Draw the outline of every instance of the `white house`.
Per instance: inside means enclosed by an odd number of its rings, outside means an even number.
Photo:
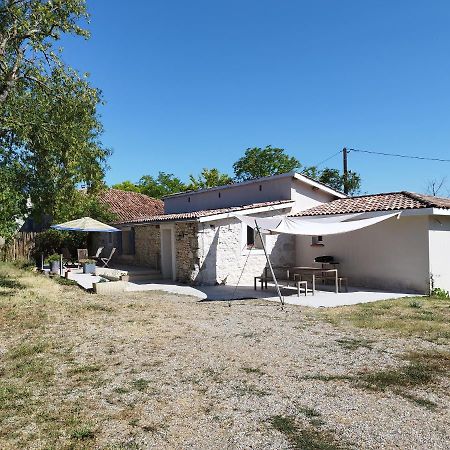
[[[238,281],[243,265],[248,264],[240,283],[250,283],[255,275],[263,272],[266,261],[261,245],[255,237],[253,230],[243,226],[233,214],[238,212],[266,216],[294,213],[340,198],[346,198],[343,194],[300,174],[293,172],[230,185],[172,195],[164,198],[164,214],[119,221],[113,224],[123,230],[119,243],[127,242],[126,248],[122,245],[117,257],[118,261],[153,267],[161,270],[163,278],[198,284],[232,284]],[[267,236],[267,246],[275,265],[293,264],[295,260],[295,240],[294,236]],[[94,246],[104,245],[106,251],[117,243],[111,237],[97,234]],[[134,243],[128,243],[131,236]]]
[[[253,229],[242,223],[234,214],[243,214],[258,217],[284,216],[325,218],[352,213],[362,213],[365,218],[383,211],[395,211],[401,213],[400,218],[387,220],[367,228],[333,236],[296,236],[288,234],[265,235],[264,240],[274,266],[312,266],[316,256],[331,255],[339,262],[339,273],[348,278],[350,285],[392,290],[427,293],[432,285],[450,290],[450,200],[405,192],[372,195],[349,198],[340,192],[297,173],[288,173],[231,185],[172,195],[164,198],[164,214],[136,216],[115,224],[126,238],[126,255],[121,249],[118,256],[119,260],[160,270],[163,278],[195,284],[251,284],[254,276],[261,275],[267,263],[261,245]],[[97,245],[113,246],[106,236],[97,241]]]

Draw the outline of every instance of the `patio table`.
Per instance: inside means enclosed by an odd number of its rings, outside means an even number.
[[[325,269],[321,267],[296,266],[275,266],[274,269],[282,270],[286,270],[287,279],[290,279],[291,272],[298,272],[312,275],[312,292],[313,296],[315,293],[316,277],[316,273],[319,272],[322,274],[327,273],[334,274],[335,282],[335,293],[339,293],[338,281],[339,277],[338,276],[338,269]],[[265,277],[267,278],[268,275],[267,270],[267,266],[265,269]]]

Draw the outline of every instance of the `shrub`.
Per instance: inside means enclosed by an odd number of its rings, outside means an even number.
[[[431,296],[436,298],[443,299],[449,299],[450,297],[450,296],[449,292],[441,288],[433,288],[431,292]]]
[[[60,255],[56,253],[55,253],[53,254],[52,254],[46,258],[46,262],[50,264],[55,261],[60,261]]]
[[[87,235],[86,233],[69,231],[61,231],[49,229],[38,234],[35,239],[35,247],[33,252],[33,256],[35,260],[39,261],[42,252],[45,256],[56,253],[60,253],[62,248],[68,248],[71,254],[76,254],[76,249],[86,247],[86,241]]]

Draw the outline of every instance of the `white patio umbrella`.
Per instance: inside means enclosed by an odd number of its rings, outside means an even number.
[[[111,226],[96,220],[89,217],[85,217],[78,219],[59,224],[53,225],[50,227],[57,230],[70,231],[95,232],[119,232],[120,230]]]

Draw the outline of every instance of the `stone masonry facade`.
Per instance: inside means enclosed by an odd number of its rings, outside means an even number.
[[[134,264],[147,266],[154,269],[160,269],[161,248],[160,241],[160,229],[159,225],[146,225],[135,227],[135,247]]]
[[[198,252],[198,240],[197,236],[198,226],[197,222],[177,222],[175,225],[175,236],[177,280],[183,282],[191,284],[195,284],[199,269]]]

